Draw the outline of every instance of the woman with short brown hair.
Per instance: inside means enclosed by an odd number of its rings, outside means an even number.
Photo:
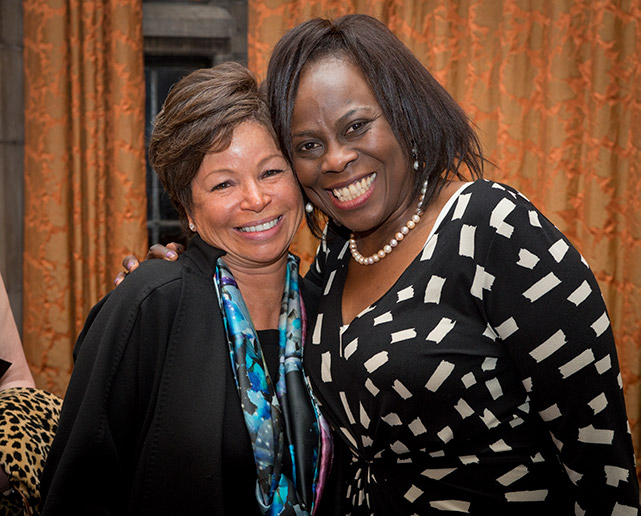
[[[78,514],[149,515],[205,514],[306,515],[316,511],[330,451],[325,427],[308,392],[302,372],[301,353],[306,329],[303,296],[310,296],[298,275],[298,259],[287,250],[302,217],[302,197],[291,168],[275,141],[266,106],[259,95],[255,78],[241,65],[230,63],[192,73],[173,87],[156,122],[151,140],[150,160],[193,237],[177,264],[155,260],[142,265],[123,285],[106,296],[92,310],[74,351],[76,362],[43,478],[44,515]]]

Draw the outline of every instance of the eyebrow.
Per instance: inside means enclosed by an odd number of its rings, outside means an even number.
[[[256,163],[259,167],[263,165],[267,162],[273,159],[279,159],[285,162],[286,169],[289,165],[284,157],[282,153],[276,152],[265,157]],[[228,173],[235,174],[237,171],[227,168],[221,168],[219,169],[212,169],[206,172],[207,176],[218,173]]]
[[[359,111],[367,111],[371,112],[374,111],[372,107],[366,106],[362,106],[360,107],[356,107],[351,109],[341,116],[337,121],[337,123],[341,123],[341,122],[357,113]],[[303,137],[314,136],[315,132],[311,130],[304,130],[292,134],[291,138]]]
[[[314,134],[314,132],[310,130],[305,130],[293,134],[292,133],[291,138],[303,137],[307,137],[315,135]]]
[[[283,154],[280,152],[276,152],[274,153],[269,155],[264,158],[258,162],[258,165],[262,165],[271,160],[275,159],[279,159],[283,160],[287,165],[287,160],[285,159]]]

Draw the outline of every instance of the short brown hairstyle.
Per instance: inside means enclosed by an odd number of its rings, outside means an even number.
[[[184,229],[187,223],[187,213],[193,206],[191,183],[196,175],[204,158],[207,153],[224,151],[230,145],[234,129],[242,122],[253,120],[263,125],[276,140],[268,109],[255,78],[249,70],[239,63],[229,62],[210,68],[197,70],[184,77],[172,87],[161,110],[156,117],[150,141],[148,154],[150,165],[157,174],[177,211]]]

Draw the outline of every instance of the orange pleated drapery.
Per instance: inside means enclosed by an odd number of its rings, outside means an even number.
[[[616,339],[629,416],[638,457],[641,451],[641,394],[640,390],[641,294],[641,0],[526,2],[515,0],[401,0],[393,2],[382,0],[249,0],[249,66],[260,77],[264,77],[271,49],[284,31],[313,16],[334,17],[351,13],[371,14],[387,24],[459,102],[477,125],[486,155],[497,167],[486,170],[489,178],[508,183],[521,191],[566,234],[587,260],[601,285]],[[300,231],[293,247],[308,264],[317,246],[307,232]]]
[[[137,0],[24,0],[25,138],[24,324],[23,335],[25,351],[38,386],[61,395],[65,392],[72,366],[71,352],[76,338],[92,305],[113,287],[113,279],[124,255],[134,251],[143,255],[146,248],[146,226],[144,82],[142,23],[142,3]]]

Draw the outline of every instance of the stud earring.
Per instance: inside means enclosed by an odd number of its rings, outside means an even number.
[[[308,213],[312,213],[314,209],[314,207],[309,201],[305,206],[305,211]]]
[[[189,223],[189,229],[193,232],[197,231],[196,230],[196,226],[193,223]]]

